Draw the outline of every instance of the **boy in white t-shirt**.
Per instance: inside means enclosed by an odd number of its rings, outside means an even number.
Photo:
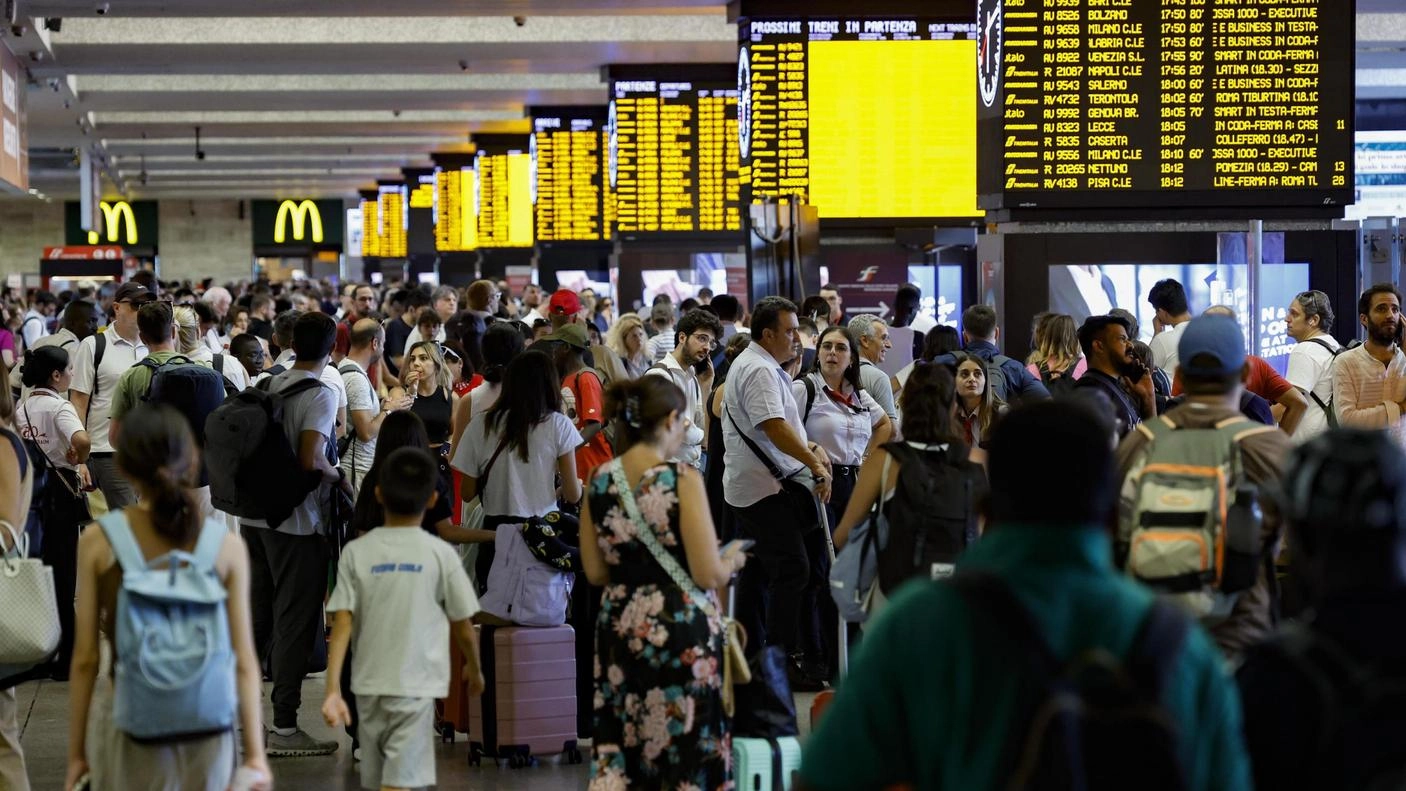
[[[365,747],[360,765],[362,788],[387,790],[427,787],[436,784],[434,748],[434,700],[447,696],[450,680],[448,639],[451,631],[465,658],[464,674],[470,695],[481,694],[484,684],[470,618],[479,610],[479,603],[459,558],[450,545],[420,528],[423,513],[435,498],[436,463],[423,448],[401,448],[386,458],[374,492],[384,510],[386,524],[349,543],[340,557],[336,587],[326,608],[335,614],[327,675],[328,687],[322,711],[328,725],[350,725],[351,717],[339,684],[349,645],[355,640],[351,687],[358,709],[358,741]]]

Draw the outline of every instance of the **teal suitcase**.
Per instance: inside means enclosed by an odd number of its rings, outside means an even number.
[[[733,738],[735,787],[737,791],[790,791],[794,785],[794,774],[799,771],[801,760],[801,747],[796,737],[784,737],[777,739],[751,738]]]

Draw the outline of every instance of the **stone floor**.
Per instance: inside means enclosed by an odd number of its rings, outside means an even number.
[[[68,734],[68,683],[34,682],[17,687],[22,741],[32,786],[37,791],[58,791],[65,777]],[[541,758],[537,766],[524,769],[495,768],[490,761],[478,769],[467,766],[467,739],[461,733],[454,744],[436,743],[436,763],[440,789],[481,789],[485,791],[509,791],[513,790],[550,791],[585,788],[588,769],[583,765],[565,765],[556,757]],[[350,753],[350,740],[339,728],[335,733],[324,725],[317,710],[326,686],[321,678],[310,678],[305,682],[301,726],[317,738],[337,738],[342,746],[333,756],[270,760],[278,789],[321,789],[355,791],[359,788],[359,777]],[[802,734],[809,732],[808,713],[813,695],[803,694],[796,696]],[[265,685],[265,720],[272,718],[268,698],[271,685]]]

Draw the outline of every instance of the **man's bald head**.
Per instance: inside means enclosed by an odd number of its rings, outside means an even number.
[[[357,321],[352,325],[350,337],[351,348],[363,350],[369,348],[377,341],[383,338],[383,330],[380,323],[374,319],[365,318]]]

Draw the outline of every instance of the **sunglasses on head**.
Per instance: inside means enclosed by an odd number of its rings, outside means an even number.
[[[456,364],[460,362],[462,358],[458,353],[451,348],[439,343],[438,348],[442,357],[449,363]]]

